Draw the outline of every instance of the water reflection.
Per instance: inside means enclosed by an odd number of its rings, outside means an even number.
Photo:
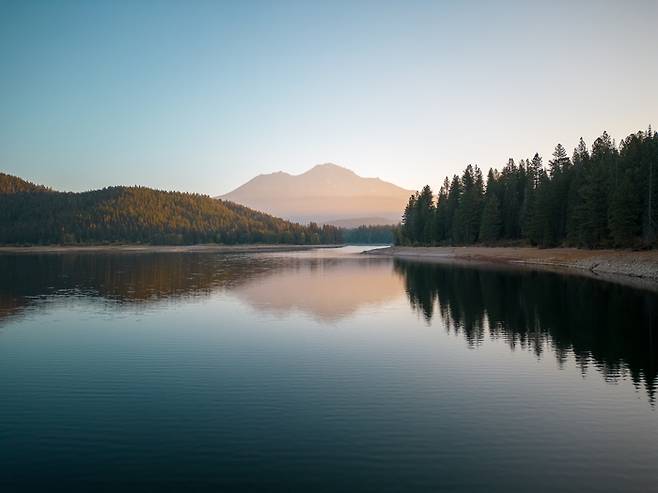
[[[652,402],[655,396],[658,367],[658,331],[656,311],[658,297],[655,293],[581,276],[538,271],[449,264],[433,264],[396,261],[393,268],[404,276],[406,291],[412,306],[429,322],[438,315],[448,330],[463,336],[471,347],[476,347],[489,338],[505,340],[512,349],[519,347],[530,350],[539,356],[548,350],[554,353],[561,366],[572,353],[584,373],[593,364],[609,382],[629,375],[636,386],[644,385]]]
[[[232,255],[155,253],[157,254],[79,255],[0,255],[0,322],[23,312],[26,307],[39,306],[39,301],[47,297],[78,296],[99,298],[112,303],[146,305],[169,300],[177,301],[208,296],[220,291],[228,291],[257,310],[282,316],[293,310],[300,311],[319,321],[330,322],[350,316],[363,306],[380,304],[401,295],[402,287],[400,276],[391,275],[391,263],[388,259],[358,256],[328,257],[305,255]]]
[[[391,263],[383,259],[362,259],[349,261],[316,260],[303,262],[298,262],[286,269],[260,279],[256,282],[246,282],[236,287],[232,292],[245,302],[259,310],[283,316],[293,311],[300,311],[322,322],[332,322],[348,317],[364,306],[376,306],[400,296],[402,289],[401,277],[391,275]]]
[[[33,306],[42,298],[61,295],[97,297],[120,303],[149,303],[168,298],[206,296],[219,287],[241,282],[249,277],[241,272],[240,264],[222,261],[218,256],[214,265],[208,265],[209,258],[198,255],[178,255],[156,254],[132,255],[96,255],[92,254],[68,255],[0,255],[0,270],[3,274],[0,280],[0,320],[22,313],[23,309]]]
[[[112,304],[149,305],[165,301],[181,302],[191,298],[207,297],[225,291],[258,311],[284,317],[294,311],[304,313],[321,323],[331,323],[348,318],[363,307],[384,305],[406,295],[414,309],[429,323],[437,320],[451,332],[462,335],[471,347],[477,347],[490,338],[505,340],[510,348],[526,348],[541,357],[545,352],[553,353],[561,365],[572,353],[584,373],[592,365],[610,382],[629,375],[636,386],[644,386],[653,402],[657,380],[658,364],[657,294],[585,277],[521,269],[443,264],[427,264],[360,256],[266,255],[163,254],[114,255],[83,254],[79,255],[0,255],[0,324],[24,313],[27,308],[41,307],[44,299],[75,296],[100,299]]]

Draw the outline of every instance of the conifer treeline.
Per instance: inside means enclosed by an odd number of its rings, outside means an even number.
[[[401,226],[396,230],[396,243],[401,245],[482,244],[522,241],[543,247],[566,245],[590,248],[613,247],[656,247],[656,225],[658,221],[658,133],[647,129],[625,137],[617,147],[606,131],[596,140],[589,151],[582,137],[570,160],[562,144],[558,144],[546,167],[538,153],[531,159],[522,159],[517,165],[511,158],[501,171],[490,169],[485,182],[481,170],[476,166],[468,165],[461,177],[456,175],[450,180],[446,178],[439,191],[436,201],[429,185],[411,197],[405,209]]]
[[[343,239],[345,243],[358,244],[389,244],[393,243],[395,226],[390,225],[363,225],[358,227],[349,229],[343,229]]]

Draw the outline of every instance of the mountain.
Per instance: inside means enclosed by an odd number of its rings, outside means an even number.
[[[112,187],[81,193],[66,193],[54,191],[5,174],[0,174],[0,244],[43,244],[66,243],[134,242],[156,244],[235,243],[290,243],[301,244],[338,243],[342,242],[341,231],[332,226],[298,225],[234,203],[217,200],[205,195],[155,190],[144,187]]]
[[[287,219],[302,222],[314,221],[319,223],[354,226],[360,224],[395,224],[399,222],[406,203],[413,192],[376,178],[363,178],[350,170],[334,164],[329,163],[318,165],[299,175],[293,175],[283,172],[259,175],[236,189],[217,198],[231,201]]]

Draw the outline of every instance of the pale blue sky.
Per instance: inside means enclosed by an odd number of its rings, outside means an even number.
[[[377,176],[410,188],[440,184],[444,175],[460,171],[469,162],[486,168],[540,152],[547,159],[557,141],[572,149],[581,135],[589,143],[605,129],[616,138],[658,122],[658,0],[620,2],[439,2],[361,2],[79,1],[0,0],[0,169],[63,190],[84,190],[116,184],[137,184],[217,195],[228,191],[257,174],[280,170],[299,173],[318,163],[335,162],[366,176]]]

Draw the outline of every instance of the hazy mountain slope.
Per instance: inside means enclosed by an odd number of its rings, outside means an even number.
[[[335,221],[345,222],[354,219],[362,220],[366,224],[397,223],[409,197],[413,192],[376,178],[364,178],[345,168],[332,164],[321,164],[304,173],[296,175],[280,172],[258,176],[229,193],[217,198],[238,203],[291,220],[306,222],[313,221],[323,223]]]

